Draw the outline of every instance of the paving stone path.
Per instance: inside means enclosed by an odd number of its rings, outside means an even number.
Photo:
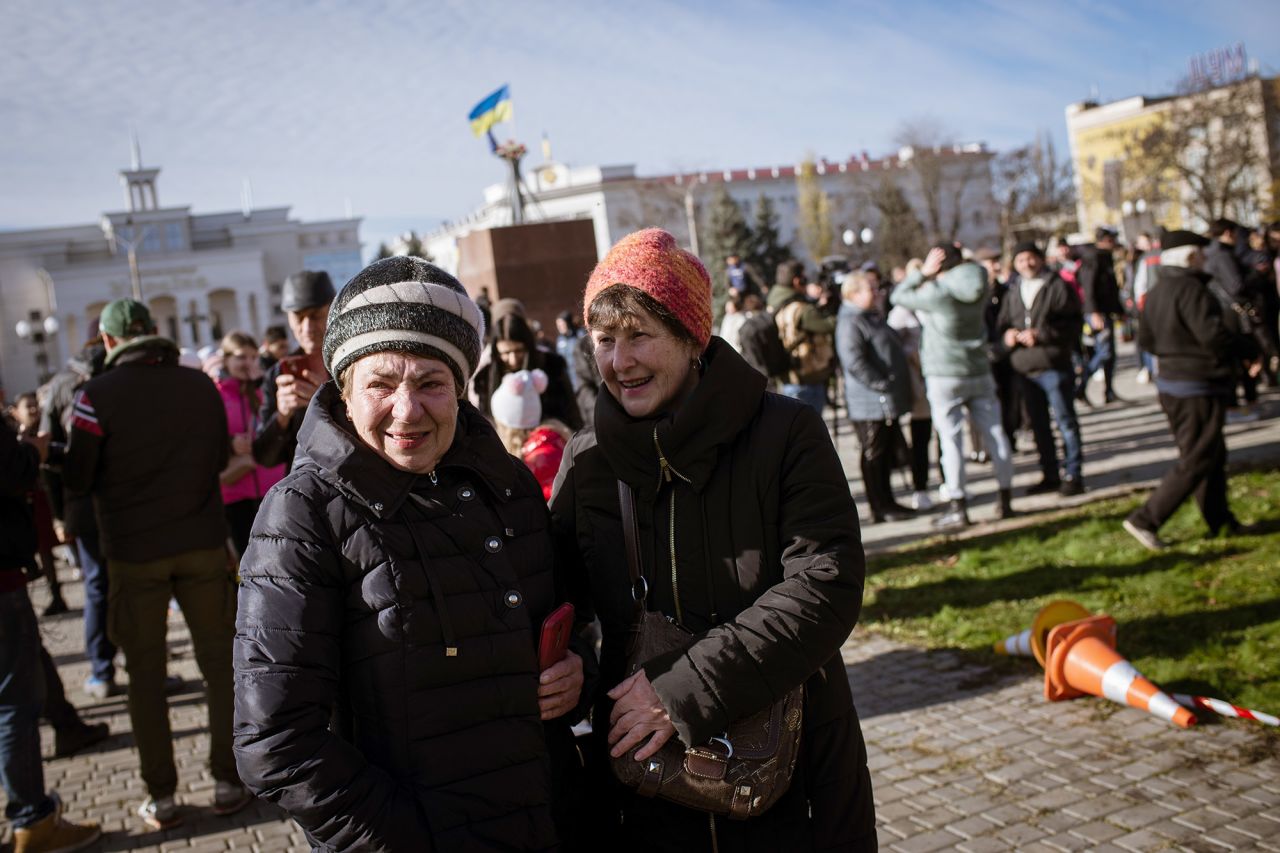
[[[1252,724],[1211,720],[1188,732],[1144,714],[1092,698],[1052,704],[1042,701],[1042,678],[1034,664],[994,671],[947,651],[926,651],[857,630],[842,650],[868,742],[882,849],[914,853],[937,850],[1102,851],[1280,851],[1280,734]],[[114,736],[81,755],[45,761],[47,784],[61,792],[69,818],[100,820],[107,834],[95,850],[202,850],[306,851],[301,833],[276,808],[257,801],[238,815],[220,819],[209,812],[213,783],[204,766],[208,743],[202,692],[188,634],[178,614],[170,622],[171,672],[186,678],[187,689],[169,699],[185,824],[165,833],[150,832],[132,812],[144,795],[123,696],[93,703],[79,689],[88,671],[81,634],[81,587],[63,567],[71,613],[41,620],[45,643],[57,662],[70,697],[88,721],[110,723]],[[1120,389],[1136,402],[1083,414],[1090,499],[1131,489],[1157,476],[1173,456],[1152,392],[1123,380]],[[1231,428],[1229,441],[1234,459],[1266,460],[1280,452],[1280,418]],[[869,549],[917,540],[928,526],[918,520],[864,530]],[[837,442],[858,497],[856,447],[844,435]],[[977,466],[974,487],[980,496],[991,493],[989,466]],[[1033,463],[1025,456],[1019,466],[1019,484],[1034,481]],[[38,609],[48,600],[42,583],[31,590]],[[42,731],[45,753],[52,754],[51,733]],[[1280,410],[1280,397],[1268,397],[1268,411]],[[1042,498],[1046,510],[1064,502]]]

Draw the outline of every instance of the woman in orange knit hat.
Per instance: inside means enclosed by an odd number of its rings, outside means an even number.
[[[818,414],[796,400],[765,392],[765,379],[712,332],[711,283],[703,265],[663,230],[649,229],[629,235],[612,248],[588,279],[583,310],[602,380],[593,429],[576,434],[565,454],[551,503],[560,562],[577,589],[578,605],[596,613],[602,626],[601,691],[594,702],[591,794],[599,798],[589,842],[598,849],[707,851],[874,850],[874,811],[865,749],[839,649],[858,621],[865,571],[857,515],[837,454]],[[689,747],[723,735],[732,723],[767,708],[801,685],[805,686],[799,758],[785,794],[763,813],[740,821],[647,796],[613,781],[609,758],[645,761],[674,737]],[[649,659],[634,675],[627,672],[627,638],[635,616],[619,496],[619,480],[634,494],[647,606],[689,632],[687,647]]]

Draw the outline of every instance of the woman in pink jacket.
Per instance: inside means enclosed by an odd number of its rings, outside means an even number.
[[[233,331],[227,334],[221,342],[224,371],[223,377],[216,382],[225,406],[229,430],[232,440],[232,458],[221,476],[223,498],[228,526],[238,556],[244,553],[259,505],[267,490],[284,476],[284,465],[267,468],[257,465],[252,457],[252,438],[257,432],[261,393],[259,387],[260,375],[256,342],[245,333]]]

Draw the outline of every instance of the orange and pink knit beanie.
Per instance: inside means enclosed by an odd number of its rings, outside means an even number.
[[[678,247],[673,236],[660,228],[649,228],[629,234],[616,243],[596,266],[589,279],[584,296],[584,320],[588,317],[591,303],[600,292],[615,284],[625,284],[643,292],[668,309],[703,348],[709,343],[712,327],[711,282],[706,269],[695,255]]]

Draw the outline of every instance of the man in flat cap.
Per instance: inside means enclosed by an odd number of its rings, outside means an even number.
[[[336,292],[327,273],[305,270],[288,277],[283,286],[281,305],[299,347],[270,368],[262,381],[263,401],[259,419],[260,427],[253,443],[253,457],[262,466],[291,465],[297,444],[297,436],[307,407],[316,390],[330,378],[323,361],[322,346],[327,327],[329,308]]]
[[[1172,231],[1161,237],[1160,284],[1147,295],[1138,336],[1140,347],[1158,357],[1156,383],[1160,403],[1168,419],[1180,455],[1176,464],[1170,468],[1145,503],[1124,520],[1123,528],[1149,550],[1158,551],[1165,547],[1157,532],[1187,497],[1194,495],[1210,534],[1239,532],[1241,525],[1228,506],[1226,480],[1227,448],[1222,434],[1226,411],[1232,400],[1236,365],[1248,363],[1247,370],[1256,376],[1260,366],[1252,340],[1233,328],[1222,307],[1206,286],[1212,276],[1203,271],[1207,239],[1189,231]]]

